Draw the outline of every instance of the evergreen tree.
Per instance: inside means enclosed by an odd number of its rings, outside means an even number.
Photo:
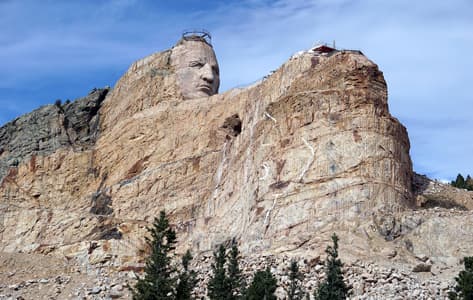
[[[159,218],[155,218],[152,227],[147,229],[151,236],[146,238],[146,244],[150,247],[151,251],[150,255],[147,259],[145,269],[145,276],[139,279],[132,290],[133,300],[161,300],[174,299],[175,295],[175,286],[176,280],[174,274],[176,270],[171,264],[171,259],[170,254],[175,248],[176,238],[176,234],[174,230],[170,228],[169,224],[164,211],[161,211]]]
[[[465,270],[461,271],[455,279],[457,283],[456,287],[453,291],[449,293],[449,299],[454,300],[473,300],[473,257],[465,257],[464,262]]]
[[[226,275],[225,265],[226,261],[226,251],[224,246],[220,245],[218,250],[214,254],[214,262],[211,266],[213,274],[209,281],[208,286],[208,295],[209,299],[214,300],[220,300],[231,299],[231,290],[230,286],[229,281]]]
[[[465,189],[472,191],[473,191],[473,180],[470,175],[467,175],[466,179],[460,174],[458,174],[455,180],[451,182],[451,185],[458,188]]]
[[[465,188],[468,190],[473,191],[473,177],[472,179],[470,175],[469,174],[466,178],[465,183]]]
[[[192,259],[192,256],[189,249],[182,258],[182,265],[183,269],[179,276],[178,280],[179,282],[176,289],[176,300],[186,300],[193,299],[192,295],[191,295],[194,288],[197,282],[196,277],[196,273],[193,271],[189,271],[189,264]]]
[[[247,291],[246,296],[246,300],[276,300],[276,296],[274,294],[277,288],[277,280],[271,272],[269,266],[263,271],[257,271],[254,276],[253,280],[250,285]]]
[[[326,277],[325,281],[320,284],[316,290],[313,297],[317,300],[337,300],[346,299],[349,290],[343,280],[343,276],[342,269],[343,265],[341,261],[338,257],[338,238],[335,232],[332,236],[333,246],[328,246],[325,252],[327,253],[326,265],[326,269],[325,271]]]
[[[464,177],[460,174],[458,174],[456,178],[456,180],[451,182],[451,185],[458,188],[463,188],[461,189],[465,188],[465,181]]]
[[[288,293],[288,299],[291,300],[299,300],[303,299],[303,290],[301,284],[303,277],[302,273],[299,270],[299,268],[296,260],[292,260],[289,269],[289,279],[290,281]]]
[[[235,241],[234,241],[230,252],[228,266],[228,278],[230,293],[230,299],[236,300],[241,298],[245,294],[246,284],[245,280],[243,276],[239,267],[239,251]]]

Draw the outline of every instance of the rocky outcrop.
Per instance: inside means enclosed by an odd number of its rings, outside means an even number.
[[[308,52],[292,58],[270,76],[253,86],[209,97],[184,101],[178,97],[173,69],[169,64],[169,50],[134,63],[107,97],[99,111],[101,122],[100,136],[92,147],[63,147],[50,154],[45,152],[20,165],[4,180],[2,189],[4,214],[2,248],[11,251],[57,252],[69,256],[93,253],[109,253],[121,264],[137,259],[145,226],[164,208],[178,228],[181,248],[191,247],[198,252],[210,251],[217,244],[233,238],[239,239],[243,252],[268,251],[275,253],[300,250],[317,251],[320,240],[338,230],[351,230],[360,244],[359,252],[367,253],[363,228],[373,223],[380,228],[389,227],[402,211],[414,205],[411,189],[412,170],[406,129],[388,112],[386,84],[377,66],[357,51],[337,51],[327,54]],[[49,132],[59,132],[64,145],[91,144],[95,137],[93,110],[86,105],[79,110],[92,113],[85,116],[48,106],[46,110],[57,110],[59,121]],[[96,99],[103,99],[103,93],[98,90]],[[51,137],[47,145],[55,143]],[[92,240],[95,246],[89,250]]]
[[[416,206],[426,208],[440,207],[447,208],[454,208],[462,210],[473,210],[473,191],[470,191],[453,187],[452,185],[429,179],[428,177],[424,175],[414,174],[413,187],[414,193],[416,197]]]
[[[10,168],[15,168],[22,162],[36,156],[45,156],[51,154],[60,148],[67,147],[72,147],[79,151],[88,148],[95,143],[97,137],[99,120],[97,115],[101,105],[109,89],[94,89],[89,95],[70,103],[61,104],[60,101],[53,105],[46,105],[30,113],[20,117],[8,123],[0,128],[0,183]]]
[[[468,230],[464,232],[460,244],[453,241],[458,222],[464,222],[466,228],[472,224],[469,200],[461,200],[466,210],[451,209],[417,205],[416,196],[423,195],[412,172],[407,131],[388,111],[386,83],[379,68],[358,51],[334,51],[328,54],[308,51],[293,57],[272,74],[251,86],[204,98],[181,100],[168,50],[135,62],[102,102],[106,91],[97,91],[83,100],[62,107],[47,106],[0,129],[3,152],[1,157],[6,174],[0,187],[1,251],[51,254],[78,261],[85,265],[104,265],[115,271],[138,268],[146,255],[143,237],[149,224],[164,208],[178,232],[178,252],[191,247],[195,253],[205,256],[218,244],[236,238],[244,255],[297,255],[311,259],[322,254],[333,231],[340,236],[342,258],[350,260],[367,259],[408,264],[410,270],[419,263],[431,264],[434,271],[438,264],[456,265],[460,256],[468,254],[473,238]],[[448,249],[438,240],[428,236],[434,232],[448,241]],[[41,124],[41,134],[25,124]],[[428,262],[416,258],[425,256],[432,259]]]

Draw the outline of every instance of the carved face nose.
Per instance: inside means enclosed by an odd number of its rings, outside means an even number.
[[[209,64],[205,64],[202,68],[202,72],[201,76],[203,80],[209,83],[213,83],[215,77],[211,67]]]

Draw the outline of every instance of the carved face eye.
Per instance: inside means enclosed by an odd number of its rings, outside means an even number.
[[[198,61],[193,61],[189,63],[189,67],[200,68],[201,68],[205,65],[202,62]]]

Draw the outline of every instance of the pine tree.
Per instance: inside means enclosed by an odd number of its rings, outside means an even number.
[[[220,245],[218,250],[214,254],[214,262],[211,266],[214,275],[210,279],[208,285],[208,295],[209,299],[214,300],[221,300],[230,299],[231,294],[231,290],[230,286],[229,281],[226,275],[225,265],[226,261],[226,251],[224,246]]]
[[[468,300],[473,300],[473,257],[465,257],[464,262],[465,270],[461,271],[455,279],[457,283],[455,290],[449,293],[449,299],[454,300],[461,300],[459,299]]]
[[[290,281],[288,293],[288,299],[291,300],[299,300],[303,299],[303,290],[301,284],[303,277],[302,273],[299,270],[299,268],[296,260],[292,260],[289,269],[289,279]]]
[[[161,300],[174,299],[175,295],[175,286],[176,280],[174,274],[176,270],[171,264],[171,258],[170,254],[175,248],[176,238],[176,234],[174,230],[170,228],[169,224],[164,211],[161,211],[159,218],[155,218],[152,227],[147,229],[151,236],[146,238],[146,244],[150,247],[151,251],[150,255],[147,259],[145,269],[145,276],[137,281],[137,282],[132,290],[133,300]]]
[[[267,267],[266,270],[262,271],[261,270],[256,272],[253,279],[247,291],[246,296],[246,300],[276,300],[276,296],[274,294],[277,288],[277,280],[271,272],[269,267]]]
[[[245,280],[243,276],[239,267],[239,251],[235,241],[234,241],[231,249],[230,254],[228,265],[228,278],[230,293],[230,299],[236,300],[241,298],[245,294],[246,284]]]
[[[317,300],[338,300],[345,299],[348,295],[349,290],[343,280],[343,276],[342,269],[343,265],[341,261],[338,257],[338,238],[335,232],[332,236],[333,246],[328,246],[325,252],[327,253],[326,265],[326,269],[325,271],[326,277],[325,281],[320,284],[316,290],[313,297]]]
[[[186,300],[193,299],[192,292],[197,282],[196,277],[196,273],[189,270],[189,264],[192,259],[192,256],[189,249],[182,258],[182,265],[183,269],[179,275],[178,284],[176,290],[176,300]]]
[[[458,188],[463,188],[461,189],[465,188],[465,181],[464,177],[460,174],[458,174],[456,178],[456,180],[451,182],[451,185]]]
[[[472,191],[473,191],[473,180],[470,175],[467,175],[466,179],[460,174],[458,174],[455,181],[451,181],[451,185],[458,188],[465,189]]]
[[[473,191],[473,177],[472,179],[470,175],[469,174],[466,178],[465,183],[465,188],[468,190]]]

